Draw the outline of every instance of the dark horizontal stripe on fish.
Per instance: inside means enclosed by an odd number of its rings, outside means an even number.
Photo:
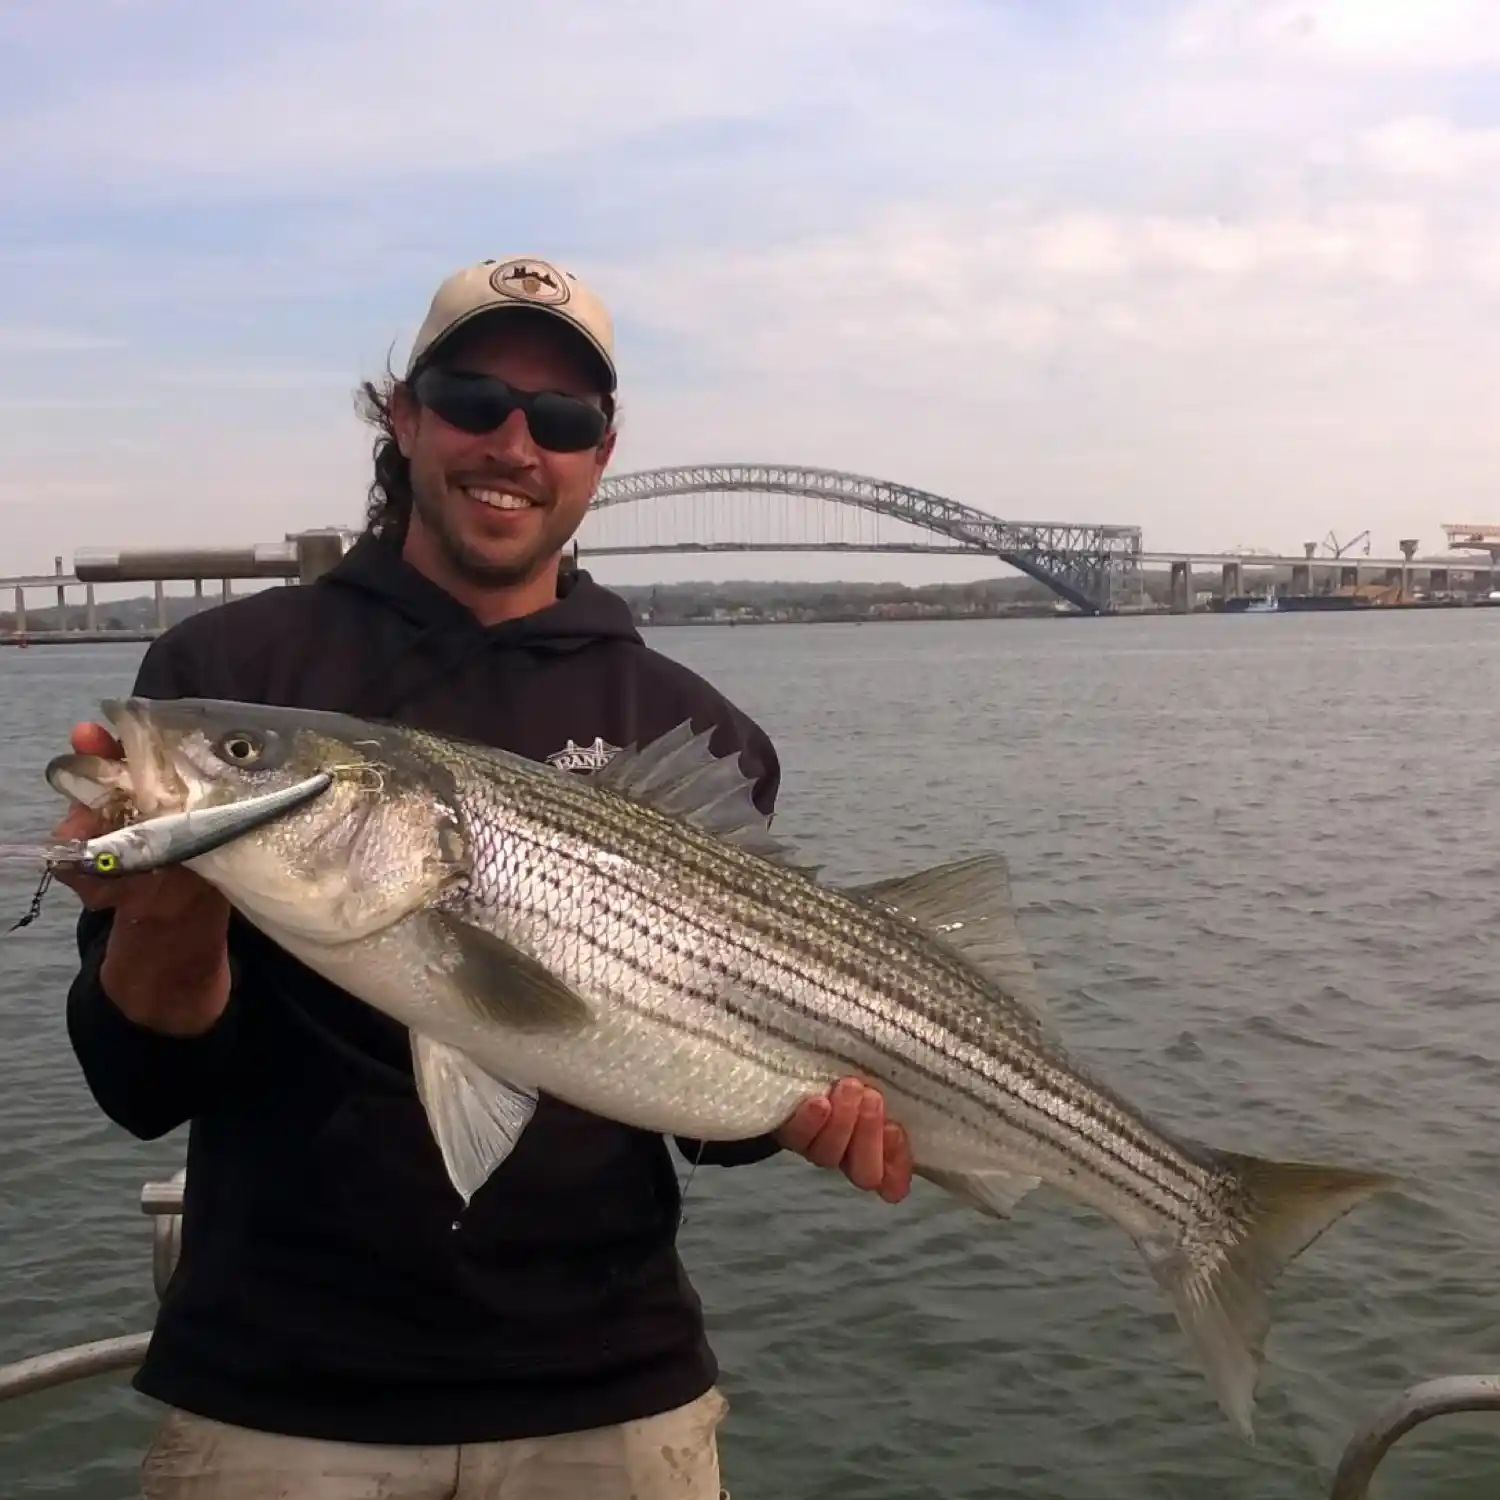
[[[998,1058],[965,1039],[976,1057],[966,1057],[940,1044],[955,1038],[942,1019],[923,1013],[936,1036],[925,1035],[904,1023],[902,1012],[870,1005],[862,996],[859,980],[852,994],[831,990],[765,949],[750,947],[736,931],[720,932],[701,923],[697,910],[682,910],[662,899],[659,891],[648,893],[607,882],[593,887],[605,901],[602,920],[622,923],[649,945],[667,946],[662,929],[640,915],[644,904],[702,938],[715,939],[758,964],[827,993],[856,1013],[953,1065],[950,1071],[937,1071],[865,1030],[858,1034],[874,1052],[946,1091],[955,1092],[986,1113],[1001,1105],[1001,1113],[1014,1128],[1159,1214],[1187,1211],[1200,1184],[1197,1165],[1157,1154],[1137,1153],[1172,1174],[1164,1182],[1126,1153],[1131,1142],[1096,1106],[1113,1102],[1087,1091],[1069,1093],[1022,1058]],[[550,886],[562,903],[577,902],[592,882],[542,876],[547,861],[573,866],[586,876],[597,874],[588,855],[567,846],[579,836],[572,830],[548,830],[565,835],[563,845],[512,826],[506,832],[507,840],[531,846],[536,857],[525,860],[526,879]],[[737,1005],[716,989],[708,990],[654,973],[632,956],[587,936],[590,949],[625,965],[655,986],[668,981],[686,996],[724,1011],[790,1045],[816,1051],[808,1036],[774,1027],[760,1013]],[[815,1024],[829,1024],[821,1013],[792,999],[787,993],[725,968],[724,977]],[[690,966],[703,967],[702,948],[675,940],[669,947]],[[1015,1105],[1051,1123],[1059,1133],[1039,1131],[1029,1118],[1016,1119]],[[989,1091],[975,1090],[968,1077],[983,1078]],[[1153,1187],[1167,1203],[1155,1201],[1144,1189]],[[942,1100],[923,1101],[941,1111]],[[1087,1142],[1097,1156],[1081,1148]],[[1067,1074],[1048,1068],[1066,1081]]]
[[[726,1000],[720,992],[683,981],[672,981],[680,994],[701,1004],[706,1011],[748,1023],[756,1032],[787,1044],[840,1074],[860,1071],[864,1065],[853,1056],[766,1021],[754,1011]],[[750,1049],[733,1036],[693,1025],[654,1006],[633,1000],[613,987],[609,991],[611,1001],[630,1014],[697,1041],[704,1042],[778,1077],[801,1078],[804,1070],[781,1064],[772,1053]],[[876,1046],[872,1049],[888,1057],[903,1071],[944,1088],[942,1096],[928,1096],[908,1087],[914,1099],[941,1114],[949,1093],[956,1091],[980,1107],[980,1124],[992,1101],[954,1088],[947,1076],[925,1070],[904,1055]],[[644,959],[588,936],[581,929],[574,934],[575,942],[595,956],[601,967],[620,967],[652,987],[663,982]],[[459,910],[485,909],[479,902],[459,906]],[[683,948],[684,955],[692,959],[691,951]],[[1044,1137],[1033,1137],[1049,1145]]]
[[[971,1128],[983,1139],[998,1096],[1001,1104],[1028,1103],[1035,1113],[1068,1126],[1077,1126],[1071,1115],[1044,1110],[1003,1079],[991,1082],[990,1091],[975,1090],[963,1073],[945,1073],[924,1066],[908,1053],[893,1050],[868,1032],[859,1038],[906,1079],[898,1084],[918,1102]],[[1093,1139],[1080,1130],[1059,1134],[1039,1132],[1029,1121],[1002,1107],[1000,1111],[1010,1128],[1156,1214],[1172,1217],[1173,1194],[1161,1194],[1166,1203],[1140,1189],[1157,1185],[1148,1175],[1127,1169],[1124,1176],[1101,1169],[1118,1158],[1105,1149],[1092,1156],[1079,1144]],[[718,989],[676,978],[670,982],[682,996],[698,1001],[707,1011],[742,1021],[758,1032],[836,1066],[840,1072],[864,1072],[867,1066],[864,1060],[776,1024],[754,1008],[740,1004]],[[763,1052],[751,1052],[719,1032],[669,1019],[657,1008],[633,1002],[616,990],[611,997],[624,1009],[729,1052],[771,1072],[780,1073]],[[631,952],[579,937],[606,964],[620,966],[652,986],[664,983],[663,977]],[[640,934],[660,947],[669,947],[694,967],[702,968],[702,956],[685,942],[665,940],[644,921],[637,921]],[[757,992],[814,1020],[819,1018],[751,977],[724,971],[725,977],[735,979],[742,990]],[[976,1116],[952,1115],[954,1097],[975,1107]],[[1074,1097],[1043,1088],[1043,1098],[1068,1104]],[[910,1080],[926,1083],[938,1092],[925,1092]]]
[[[873,966],[837,934],[822,929],[823,949],[805,955],[809,961],[846,979],[853,988],[847,992],[820,985],[825,994],[886,1025],[961,1069],[973,1070],[1004,1095],[1067,1127],[1128,1175],[1128,1183],[1094,1168],[1095,1172],[1146,1203],[1135,1184],[1151,1183],[1165,1198],[1187,1210],[1209,1174],[1202,1164],[1177,1151],[1174,1143],[1150,1133],[1110,1088],[1082,1075],[1073,1077],[1045,1057],[1029,1068],[1026,1038],[1008,1033],[1004,1038],[1016,1051],[1001,1064],[981,1044],[990,1037],[971,1010],[954,1006],[942,1013],[912,1005],[907,1008],[942,1034],[966,1044],[975,1054],[968,1058],[901,1024],[898,1012],[867,1004],[864,993],[889,987],[888,969]],[[654,880],[648,888],[629,879],[629,870],[621,870],[605,888],[669,914],[681,923],[799,981],[808,977],[775,954],[785,935],[767,924],[749,922],[742,911],[717,906],[713,912],[669,905]],[[588,876],[598,877],[590,855],[599,842],[597,828],[543,824],[551,838],[540,839],[512,825],[507,835],[527,838],[542,856],[574,862]],[[704,885],[710,894],[738,894],[747,901],[759,900],[758,888],[767,885],[765,865],[731,849],[759,878],[737,891],[724,886],[721,873],[707,872]],[[883,938],[882,949],[914,947],[925,934],[914,924],[895,941],[890,927],[870,924],[871,935]],[[626,861],[673,856],[673,851],[635,839],[636,849],[610,849]],[[1009,1080],[990,1071],[998,1065],[1030,1084],[1035,1095],[1060,1102],[1063,1110],[1043,1108]],[[957,979],[966,988],[973,984],[968,971],[946,959],[935,966],[940,978]],[[781,991],[764,992],[814,1022],[820,1014],[793,1003]],[[752,948],[742,935],[747,926],[767,940],[768,948]],[[935,976],[919,969],[911,976],[914,989],[932,985]],[[799,927],[807,925],[808,912],[793,905],[785,913]],[[911,1064],[909,1057],[886,1046],[875,1050]],[[683,890],[685,901],[702,900],[700,890]],[[1078,1093],[1057,1086],[1054,1077],[1076,1085]],[[724,927],[708,926],[705,915],[717,916]],[[805,895],[811,887],[795,881],[792,889]],[[575,852],[574,842],[584,842],[589,853]],[[842,940],[844,953],[829,950]]]

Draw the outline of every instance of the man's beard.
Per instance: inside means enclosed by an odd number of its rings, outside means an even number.
[[[497,563],[468,545],[451,524],[441,500],[433,500],[422,487],[413,484],[413,507],[439,550],[457,575],[466,582],[485,587],[510,586],[527,582],[559,547],[548,539],[546,530],[534,551],[508,562]]]

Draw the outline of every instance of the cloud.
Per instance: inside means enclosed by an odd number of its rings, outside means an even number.
[[[1491,66],[1500,61],[1500,12],[1487,0],[1204,0],[1189,6],[1171,29],[1174,48],[1184,56],[1202,56],[1235,53],[1268,56],[1282,62],[1407,71]]]
[[[1415,115],[1398,118],[1364,134],[1359,143],[1359,153],[1372,170],[1394,177],[1459,182],[1492,173],[1500,161],[1500,128],[1464,129],[1437,115]]]
[[[891,372],[903,380],[954,359],[1138,349],[1178,350],[1310,343],[1325,337],[1354,290],[1370,297],[1396,297],[1453,259],[1435,241],[1421,208],[1380,200],[1336,205],[1308,216],[1268,213],[1232,220],[1219,216],[1130,215],[1080,211],[1052,216],[1002,200],[935,210],[883,207],[862,221],[817,238],[707,257],[690,253],[610,270],[618,295],[640,319],[712,342],[728,363],[759,375],[817,364],[830,371],[900,364]]]
[[[85,353],[120,347],[118,340],[106,338],[84,330],[42,326],[0,325],[0,356],[17,355],[36,355]]]
[[[162,535],[248,540],[361,511],[369,447],[349,399],[356,380],[400,356],[441,275],[487,254],[550,253],[595,281],[616,310],[628,416],[618,466],[710,460],[810,462],[882,473],[1014,516],[1138,521],[1157,546],[1283,545],[1372,528],[1378,549],[1487,505],[1499,447],[1486,375],[1500,356],[1500,111],[1500,11],[1438,0],[1034,5],[985,0],[770,0],[756,8],[699,0],[566,0],[546,8],[456,0],[430,12],[408,0],[206,8],[186,0],[60,0],[0,11],[0,51],[12,76],[0,97],[0,193],[0,427],[8,474],[0,500],[17,567],[49,562],[54,550]]]
[[[430,7],[403,0],[328,0],[312,8],[276,0],[241,13],[148,3],[94,14],[126,55],[107,77],[53,75],[57,86],[0,124],[0,153],[32,180],[97,181],[158,197],[219,191],[308,192],[421,175],[470,175],[519,167],[536,170],[586,152],[619,156],[634,143],[686,125],[754,123],[782,108],[853,84],[847,65],[870,40],[901,25],[918,25],[919,6],[897,0],[761,0],[749,7],[722,6],[711,0],[657,0],[629,7],[565,0],[534,7],[461,0]],[[44,31],[31,39],[38,54],[49,42]]]

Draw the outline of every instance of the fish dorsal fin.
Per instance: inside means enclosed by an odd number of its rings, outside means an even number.
[[[694,732],[690,721],[685,721],[643,746],[634,743],[618,752],[603,769],[590,774],[591,781],[613,792],[687,822],[738,848],[811,876],[816,868],[800,862],[791,846],[769,833],[770,818],[753,803],[754,782],[741,770],[738,753],[716,758],[709,749],[713,730]]]
[[[1017,921],[1006,861],[999,855],[983,854],[941,864],[907,875],[887,878],[845,888],[845,893],[865,902],[898,911],[960,953],[1045,1028],[1052,1026],[1049,1011]]]

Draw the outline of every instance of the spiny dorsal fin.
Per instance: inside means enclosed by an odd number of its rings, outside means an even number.
[[[845,893],[868,903],[895,909],[944,941],[988,977],[1044,1027],[1051,1027],[1050,1013],[1017,923],[1007,863],[1000,855],[986,854],[961,859],[902,876],[887,878],[844,889]]]
[[[644,746],[633,744],[621,750],[604,768],[591,774],[589,779],[613,792],[690,823],[728,843],[805,875],[814,876],[817,868],[798,861],[791,846],[769,834],[770,818],[753,803],[754,782],[741,770],[738,753],[716,758],[710,750],[712,729],[695,733],[690,721],[684,721]]]

